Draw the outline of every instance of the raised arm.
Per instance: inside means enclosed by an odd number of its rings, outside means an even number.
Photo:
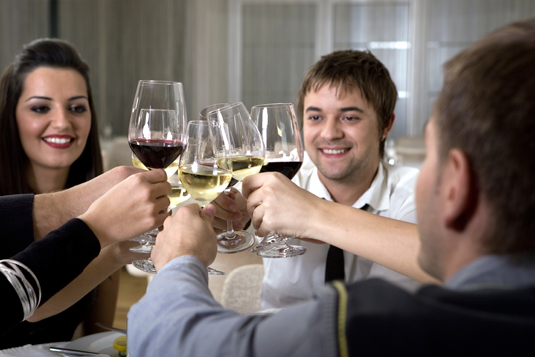
[[[322,199],[297,186],[283,175],[276,173],[263,173],[247,177],[243,182],[243,194],[248,200],[248,209],[252,219],[252,223],[259,236],[272,232],[294,236],[304,239],[312,239],[331,244],[357,255],[368,259],[423,283],[437,283],[436,279],[423,272],[416,261],[419,248],[418,232],[416,225],[376,215]]]
[[[133,167],[121,166],[108,171],[97,177],[84,183],[63,191],[51,193],[36,195],[34,199],[33,206],[34,237],[36,241],[42,238],[51,231],[59,227],[69,220],[80,215],[85,212],[93,202],[117,184],[132,175],[144,171]]]
[[[43,303],[77,277],[87,265],[98,255],[102,248],[108,247],[117,242],[131,238],[161,225],[168,215],[166,209],[170,203],[167,195],[171,188],[164,170],[143,171],[126,179],[110,189],[90,206],[88,210],[77,218],[70,220],[58,229],[51,232],[48,237],[32,244],[26,249],[11,258],[24,264],[37,276],[43,295]],[[92,289],[103,280],[102,276],[108,276],[118,268],[115,261],[106,266],[89,267],[86,271],[88,275],[73,283],[81,285],[80,289]],[[5,317],[5,322],[0,325],[3,329],[20,320],[22,312],[14,308]],[[17,299],[15,295],[9,296],[9,283],[3,279],[0,283],[8,297]],[[107,267],[109,271],[99,275],[93,273]],[[61,207],[53,199],[52,207]],[[51,206],[43,207],[36,208],[51,210]],[[67,214],[66,210],[62,207],[61,214]],[[76,297],[68,296],[72,300]]]

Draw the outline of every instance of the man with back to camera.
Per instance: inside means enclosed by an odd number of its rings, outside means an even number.
[[[343,286],[339,281],[327,285],[321,295],[312,300],[286,308],[274,314],[242,315],[223,308],[213,299],[207,285],[207,266],[215,259],[217,239],[210,224],[216,207],[210,206],[199,214],[198,205],[184,207],[165,221],[152,255],[158,273],[149,286],[147,293],[129,312],[129,346],[132,356],[157,355],[326,355],[389,354],[419,356],[464,354],[493,355],[518,355],[533,351],[532,337],[535,331],[535,220],[531,219],[535,206],[535,195],[530,194],[535,176],[535,100],[535,18],[508,25],[490,34],[447,62],[444,84],[425,132],[427,154],[418,179],[416,197],[421,247],[417,256],[421,269],[437,279],[445,281],[444,286],[426,285],[413,294],[380,279],[372,279]],[[338,243],[341,230],[350,236],[352,223],[359,225],[372,215],[322,200],[293,185],[307,199],[305,208],[297,199],[292,209],[309,212],[310,217],[294,216],[297,236]],[[269,231],[279,223],[271,219],[280,214],[273,206],[276,184],[289,181],[276,172],[249,176],[244,181],[244,195],[247,199],[255,228]],[[382,249],[389,249],[390,239],[397,234],[395,229],[408,224],[374,216],[372,229],[383,233]],[[337,219],[341,212],[353,219],[340,228]],[[401,252],[409,261],[414,255]],[[326,220],[317,220],[319,211]]]

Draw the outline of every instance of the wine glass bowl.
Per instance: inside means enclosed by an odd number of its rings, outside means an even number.
[[[175,110],[157,109],[141,109],[139,117],[134,124],[132,129],[129,133],[129,144],[133,153],[140,161],[145,166],[149,169],[161,168],[164,169],[170,165],[179,157],[183,150],[184,146],[184,136],[177,120],[177,114]]]

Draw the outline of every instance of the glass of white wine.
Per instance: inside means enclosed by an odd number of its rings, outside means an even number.
[[[207,120],[228,124],[232,166],[232,178],[230,186],[242,181],[247,176],[260,172],[265,156],[265,147],[259,131],[255,124],[251,119],[249,112],[242,102],[238,102],[233,104],[216,109],[208,113]],[[240,252],[250,248],[255,242],[255,237],[252,233],[242,230],[235,231],[233,227],[233,223],[230,219],[227,223],[227,231],[218,235],[218,252],[225,254]]]
[[[230,144],[227,125],[208,121],[190,121],[187,128],[188,143],[181,157],[178,171],[180,180],[189,194],[202,208],[215,199],[219,194],[223,192],[230,182],[232,175],[232,164],[230,156]],[[208,266],[208,274],[221,275],[225,273]]]

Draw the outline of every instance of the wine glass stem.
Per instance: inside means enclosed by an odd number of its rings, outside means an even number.
[[[225,235],[227,239],[232,239],[236,238],[236,234],[234,231],[233,225],[233,221],[229,220],[227,222],[227,231]]]

